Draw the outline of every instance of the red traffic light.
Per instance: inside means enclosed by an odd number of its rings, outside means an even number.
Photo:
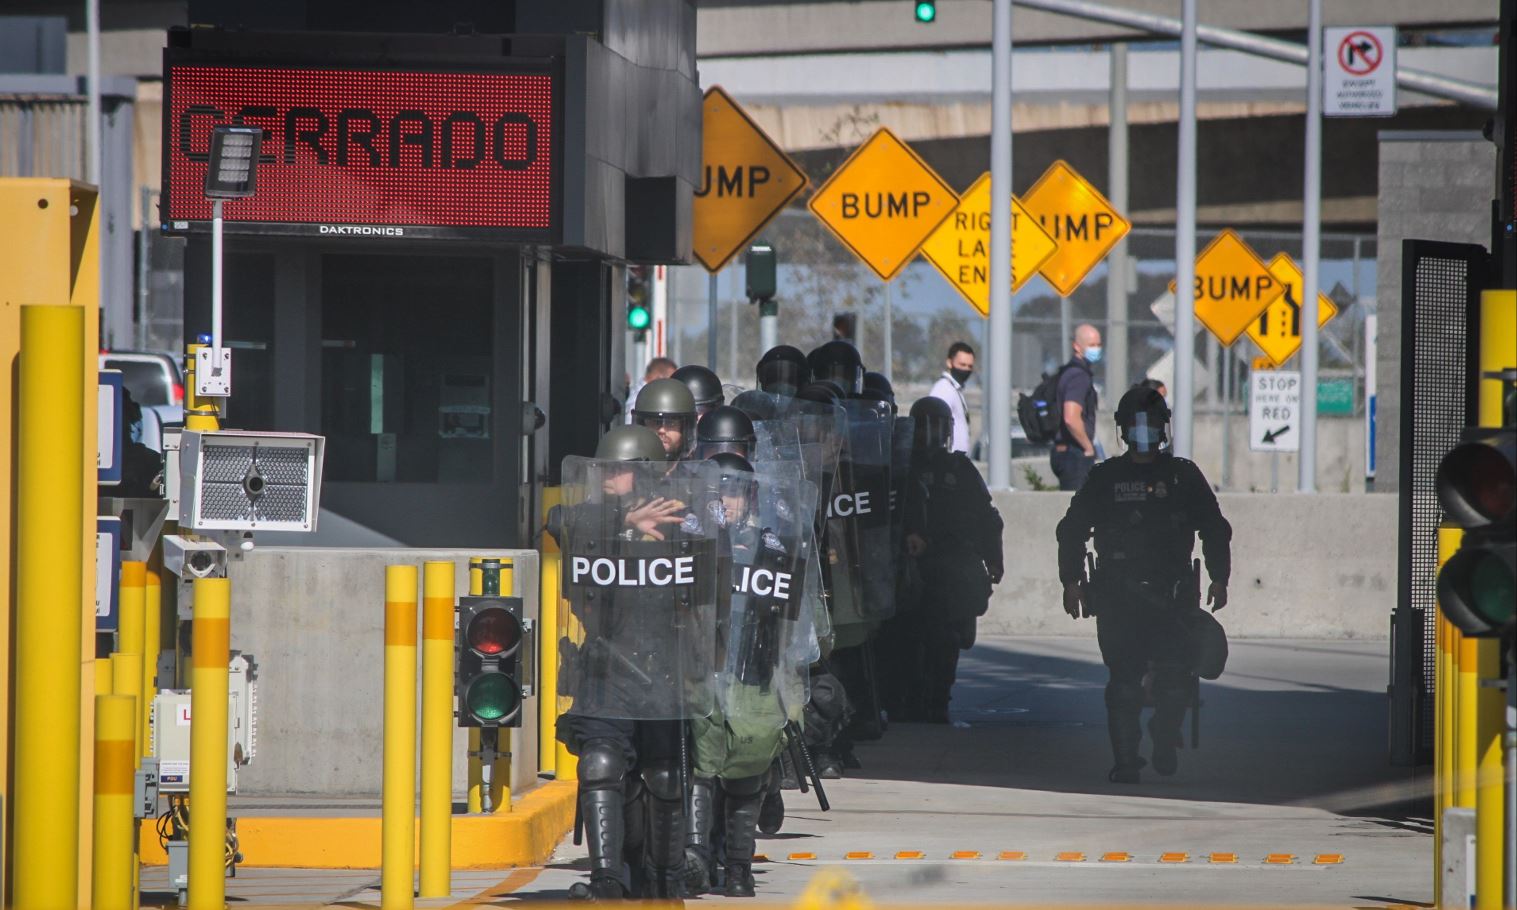
[[[465,633],[465,640],[470,648],[480,655],[486,657],[504,657],[514,653],[521,643],[523,636],[523,628],[517,617],[503,607],[488,606],[469,616]]]
[[[1517,449],[1517,436],[1506,431],[1462,443],[1450,451],[1439,464],[1436,481],[1439,500],[1449,518],[1462,527],[1472,529],[1512,522],[1517,504]]]

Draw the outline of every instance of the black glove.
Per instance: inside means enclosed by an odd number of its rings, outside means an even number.
[[[989,579],[993,585],[999,584],[1004,576],[1004,564],[1000,561],[990,563],[986,563],[986,567],[989,575]]]

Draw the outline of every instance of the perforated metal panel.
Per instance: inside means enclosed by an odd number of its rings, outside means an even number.
[[[181,505],[181,522],[193,530],[278,530],[307,531],[315,528],[323,449],[321,438],[303,434],[218,432],[187,433],[181,456],[182,488],[188,492]]]
[[[1437,548],[1437,530],[1443,518],[1435,488],[1436,470],[1443,455],[1459,441],[1474,390],[1476,320],[1486,258],[1485,249],[1475,245],[1409,240],[1403,246],[1402,372],[1400,594],[1393,630],[1397,640],[1392,664],[1392,752],[1419,764],[1431,759],[1433,747]],[[1396,699],[1398,685],[1405,698]],[[1398,733],[1408,741],[1397,743]]]

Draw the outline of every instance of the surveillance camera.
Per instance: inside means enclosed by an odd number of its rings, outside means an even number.
[[[178,577],[188,579],[222,577],[226,574],[227,552],[221,544],[210,541],[193,539],[179,535],[168,535],[163,538],[164,546],[164,564],[166,569]]]

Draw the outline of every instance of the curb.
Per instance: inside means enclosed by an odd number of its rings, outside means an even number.
[[[452,816],[451,867],[455,870],[530,866],[544,863],[573,823],[577,784],[573,781],[552,781],[539,786],[512,803],[512,812],[501,814]],[[241,866],[322,869],[374,869],[381,865],[381,818],[377,815],[357,817],[244,817],[237,819],[238,846],[244,857]],[[140,857],[143,865],[164,865],[168,860],[152,823],[140,826]]]

